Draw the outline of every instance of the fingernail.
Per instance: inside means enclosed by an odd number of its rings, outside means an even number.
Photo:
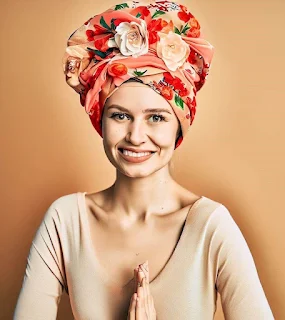
[[[148,259],[144,264],[145,269],[148,271]]]

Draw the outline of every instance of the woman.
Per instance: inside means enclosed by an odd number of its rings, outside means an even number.
[[[195,96],[205,82],[213,55],[213,47],[201,36],[199,23],[184,5],[166,1],[147,3],[128,1],[111,8],[87,21],[70,36],[64,59],[64,67],[67,83],[79,93],[81,102],[89,116],[94,127],[103,139],[105,153],[116,169],[116,179],[113,185],[104,190],[92,193],[82,192],[66,195],[54,201],[48,209],[32,243],[23,284],[13,319],[55,319],[61,295],[64,289],[68,294],[75,319],[151,319],[170,320],[195,319],[200,320],[213,319],[216,308],[217,292],[221,295],[222,306],[226,319],[274,319],[259,279],[253,259],[244,237],[225,206],[204,196],[199,196],[182,187],[170,176],[169,167],[174,151],[181,143],[194,119],[196,103]]]

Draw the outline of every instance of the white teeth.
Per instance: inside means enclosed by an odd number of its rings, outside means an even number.
[[[123,154],[134,157],[138,157],[145,156],[151,154],[151,152],[146,152],[138,153],[123,149]]]

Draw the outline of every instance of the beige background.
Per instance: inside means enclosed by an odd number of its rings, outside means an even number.
[[[188,135],[176,152],[174,158],[174,176],[177,181],[194,192],[209,197],[226,205],[245,237],[253,255],[263,287],[276,319],[285,319],[285,239],[284,235],[285,161],[284,55],[285,1],[279,0],[195,0],[183,2],[199,20],[208,39],[215,47],[215,54],[208,81],[197,97],[198,106],[195,120]],[[62,195],[79,191],[94,191],[105,188],[114,182],[115,171],[105,155],[101,138],[94,130],[87,115],[79,103],[79,97],[65,82],[61,67],[61,60],[68,36],[89,18],[118,1],[22,0],[1,1],[0,15],[1,31],[1,136],[1,260],[1,319],[11,319],[23,279],[27,256],[32,239],[49,204]],[[59,308],[58,319],[72,319],[68,296],[64,294]],[[223,319],[220,302],[215,319]]]

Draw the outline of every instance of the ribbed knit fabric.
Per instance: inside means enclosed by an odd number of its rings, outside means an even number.
[[[184,227],[176,247],[164,268],[150,284],[150,289],[153,297],[158,320],[212,320],[216,309],[217,291],[221,296],[222,306],[226,320],[270,320],[274,318],[260,281],[253,258],[246,241],[227,208],[222,204],[204,196],[191,205]],[[75,320],[114,320],[108,307],[112,297],[106,288],[103,280],[96,272],[98,264],[93,253],[85,201],[85,191],[62,196],[55,200],[47,210],[33,240],[27,260],[27,264],[22,286],[13,317],[14,320],[55,320],[63,289],[68,293],[73,314]]]

